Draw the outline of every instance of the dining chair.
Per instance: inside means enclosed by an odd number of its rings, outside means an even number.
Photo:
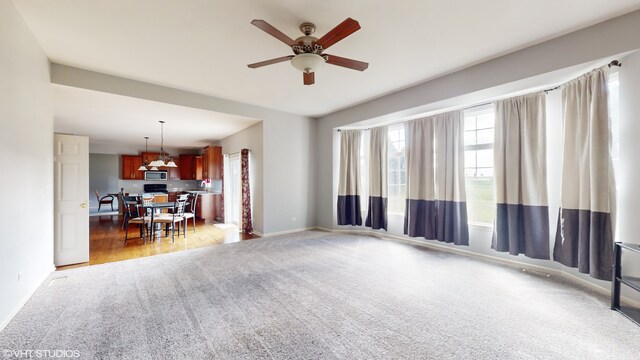
[[[196,215],[195,217],[196,209],[196,205],[198,197],[198,193],[189,193],[188,195],[187,193],[189,204],[189,211],[185,211],[184,215],[185,219],[185,234],[187,230],[187,227],[188,219],[193,219],[193,228],[194,234],[196,231]]]
[[[99,192],[97,191],[99,190],[95,190],[96,197],[99,203],[99,206],[98,211],[100,211],[102,203],[103,204],[110,204],[111,208],[111,211],[113,211],[113,202],[116,198],[112,195],[106,195],[101,197]]]
[[[186,239],[186,220],[184,216],[186,203],[186,200],[176,200],[174,206],[174,213],[162,213],[154,216],[154,223],[165,224],[165,230],[167,237],[170,229],[171,231],[172,242],[175,242],[175,234],[176,226],[178,229],[178,237],[180,234],[180,223],[184,222],[185,224],[183,232]]]
[[[146,211],[145,215],[150,215],[152,209],[149,207],[152,206],[154,202],[154,198],[155,198],[153,194],[145,193],[141,196],[142,207],[147,210]]]
[[[126,223],[130,217],[139,217],[140,215],[139,206],[141,201],[139,196],[126,196],[122,193],[120,193],[120,201],[122,205],[123,212],[123,216],[122,229],[124,229]],[[130,207],[132,211],[127,211]]]
[[[151,217],[146,215],[142,216],[139,215],[138,202],[126,201],[123,203],[125,215],[124,214],[125,222],[125,245],[128,240],[128,234],[129,224],[139,225],[140,234],[140,238],[143,238],[143,243],[147,244],[146,243],[146,239],[149,232],[148,225],[151,221]],[[130,197],[135,199],[137,197]]]

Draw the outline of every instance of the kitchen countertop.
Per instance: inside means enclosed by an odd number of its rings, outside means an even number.
[[[218,192],[214,192],[203,190],[186,190],[186,192],[195,193],[199,195],[219,195],[222,193]]]

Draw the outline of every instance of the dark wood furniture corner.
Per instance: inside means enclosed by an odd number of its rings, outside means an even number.
[[[638,325],[640,325],[640,308],[627,304],[621,303],[621,285],[624,285],[632,290],[640,293],[640,277],[629,276],[624,274],[622,260],[622,254],[623,250],[627,251],[640,259],[640,244],[616,242],[614,246],[614,259],[612,283],[611,296],[611,309],[619,312],[631,320]]]

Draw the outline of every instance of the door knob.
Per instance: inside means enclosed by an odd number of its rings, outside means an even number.
[[[83,203],[79,206],[82,208],[86,208],[87,206],[87,204],[85,203]]]

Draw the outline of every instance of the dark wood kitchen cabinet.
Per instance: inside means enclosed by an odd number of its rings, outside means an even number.
[[[191,155],[188,154],[184,155],[180,155],[179,162],[180,160],[180,180],[203,180],[203,170],[202,172],[203,163],[202,156],[196,155]]]
[[[144,173],[138,169],[142,163],[142,157],[135,155],[121,155],[122,164],[122,168],[121,179],[130,180],[137,180],[144,179]]]
[[[202,156],[203,162],[203,178],[208,179],[215,180],[222,179],[223,173],[223,167],[222,146],[210,146],[205,148]]]
[[[196,204],[196,217],[205,221],[206,222],[211,222],[215,221],[214,195],[210,193],[200,193],[198,196],[198,200]]]

